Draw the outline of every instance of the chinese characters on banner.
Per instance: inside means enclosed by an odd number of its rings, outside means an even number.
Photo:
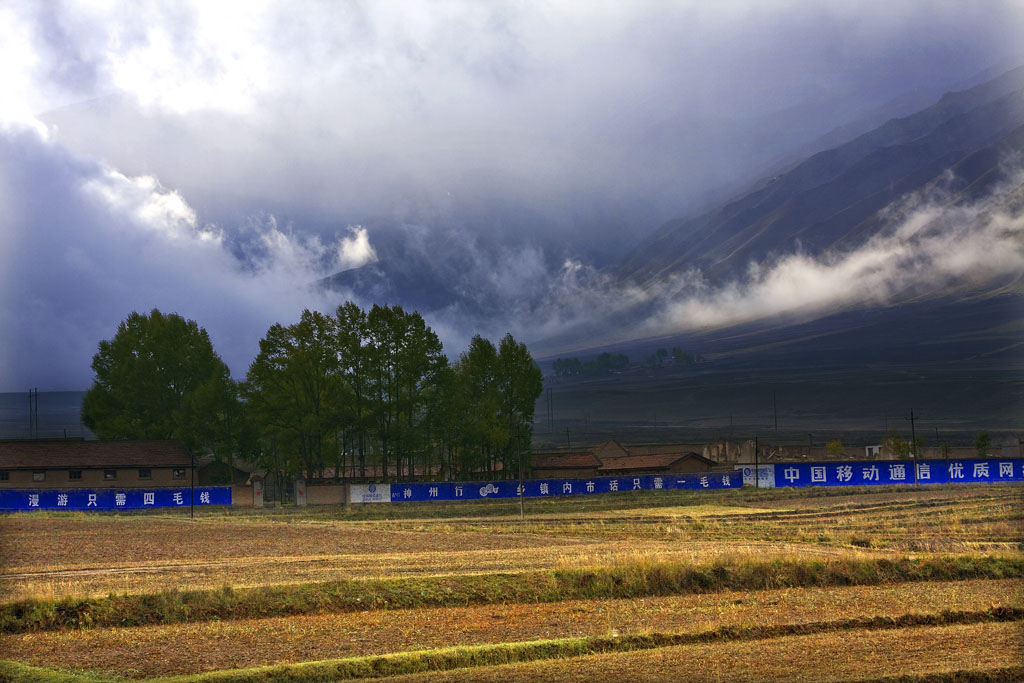
[[[712,473],[662,474],[619,477],[606,477],[530,480],[524,481],[522,495],[528,498],[586,495],[642,490],[688,489],[693,490],[735,488],[742,486],[741,472],[718,472]],[[520,497],[520,484],[516,479],[490,482],[426,482],[379,484],[375,485],[379,491],[385,487],[390,491],[390,502],[480,500],[497,498],[506,499]],[[350,490],[353,502],[387,502],[380,500],[370,500],[364,495],[367,485],[351,485]]]
[[[22,490],[0,489],[0,510],[116,510],[164,507],[190,507],[192,488],[180,489],[102,489],[97,490],[77,489],[49,490]],[[231,505],[231,486],[195,488],[197,506]]]
[[[722,489],[753,485],[752,466],[734,472],[669,474],[617,477],[529,480],[523,483],[523,496],[529,498],[586,495],[634,491]],[[761,466],[760,486],[849,486],[914,484],[914,461],[860,461],[856,462],[776,464]],[[922,461],[917,464],[919,484],[1024,482],[1024,458],[939,461]],[[477,500],[496,498],[517,498],[520,494],[518,480],[491,482],[439,482],[390,484],[390,502]]]
[[[775,486],[847,486],[915,484],[914,461],[862,461],[839,463],[784,463],[774,465]],[[1024,482],[1024,459],[1017,458],[989,459],[974,460],[930,460],[917,462],[917,484]]]

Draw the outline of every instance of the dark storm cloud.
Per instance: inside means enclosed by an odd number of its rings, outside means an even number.
[[[456,284],[469,300],[491,301],[495,316],[487,320],[458,303],[436,309],[436,324],[456,346],[475,330],[537,338],[578,325],[589,312],[650,303],[649,293],[609,289],[593,266],[611,263],[640,235],[773,167],[837,125],[903,113],[891,99],[915,93],[918,106],[991,66],[1017,58],[1024,8],[1013,2],[477,3],[332,2],[254,3],[17,3],[0,8],[0,52],[7,97],[0,101],[0,178],[3,182],[0,320],[8,331],[0,358],[0,390],[42,384],[41,374],[60,387],[82,387],[94,346],[132,309],[175,309],[207,326],[238,377],[268,323],[293,319],[302,305],[331,304],[305,287],[330,269],[367,261],[416,228],[424,262],[438,271],[459,262]],[[34,132],[33,116],[57,127],[45,138]]]
[[[253,223],[231,249],[220,230],[201,223],[182,197],[149,177],[128,177],[95,162],[73,156],[36,128],[8,126],[0,136],[0,216],[0,241],[5,247],[0,258],[0,328],[4,333],[0,352],[0,377],[5,390],[35,386],[48,390],[86,387],[91,379],[90,360],[100,339],[111,338],[120,320],[133,310],[146,312],[155,307],[196,319],[209,331],[219,352],[237,376],[243,376],[256,350],[257,342],[271,323],[293,319],[303,307],[324,308],[329,303],[308,284],[325,273],[373,260],[365,232],[355,227],[336,243],[326,244],[315,237],[298,237],[269,217]]]
[[[515,227],[535,239],[581,232],[573,217],[585,206],[620,214],[614,224],[591,228],[597,244],[618,230],[648,230],[725,184],[741,180],[830,129],[915,88],[935,94],[1007,57],[1018,35],[1023,10],[1010,3],[557,3],[536,5],[458,2],[417,4],[373,3],[307,3],[297,10],[255,5],[247,12],[153,8],[130,20],[118,12],[85,17],[46,35],[79,36],[76,48],[43,42],[51,51],[72,52],[104,77],[95,94],[122,93],[128,97],[54,114],[65,143],[130,173],[155,173],[218,221],[239,209],[287,212],[309,222],[366,222],[369,218],[456,221],[474,206],[516,197],[540,210],[540,220]],[[107,49],[110,36],[125,44],[121,51]],[[783,124],[771,114],[787,109]]]

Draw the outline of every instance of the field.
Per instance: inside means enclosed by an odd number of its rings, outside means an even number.
[[[1024,322],[1019,279],[1005,295],[919,302],[869,310],[847,311],[810,321],[780,319],[639,342],[624,343],[577,354],[584,361],[603,351],[626,354],[634,364],[623,373],[600,377],[546,378],[545,387],[551,391],[552,420],[548,419],[548,393],[542,395],[536,406],[535,443],[545,448],[597,444],[612,438],[624,443],[704,443],[722,438],[744,440],[760,435],[761,443],[807,445],[809,432],[818,447],[835,438],[846,444],[879,444],[891,430],[910,440],[909,410],[919,416],[915,432],[931,448],[944,441],[954,445],[972,445],[979,431],[989,431],[997,442],[1013,444],[1024,427]],[[706,361],[690,367],[642,368],[643,360],[659,349],[675,346],[702,354]],[[547,376],[552,374],[551,357],[541,362]]]
[[[315,681],[366,678],[393,680],[909,680],[1020,680],[1024,675],[1024,488],[1009,486],[866,490],[669,491],[527,502],[527,517],[519,519],[517,501],[407,506],[205,511],[193,521],[179,515],[18,514],[0,517],[0,681],[195,680]]]

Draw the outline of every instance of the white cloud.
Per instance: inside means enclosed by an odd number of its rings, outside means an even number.
[[[366,229],[353,229],[347,237],[327,243],[278,226],[273,216],[254,217],[244,238],[229,241],[216,226],[203,224],[183,196],[150,177],[130,177],[102,165],[73,155],[31,127],[0,130],[0,259],[0,326],[5,332],[0,352],[0,385],[4,390],[29,385],[53,389],[86,387],[90,379],[89,363],[98,341],[111,336],[120,320],[133,310],[147,311],[155,307],[194,319],[208,330],[217,348],[236,376],[243,376],[267,327],[296,318],[304,306],[329,310],[337,303],[313,286],[317,279],[342,267],[341,256],[350,264],[373,253]]]
[[[695,273],[657,296],[666,303],[643,324],[642,333],[652,336],[708,327],[722,326],[783,315],[818,315],[879,304],[887,304],[925,294],[932,296],[991,282],[1007,276],[1024,276],[1024,213],[1022,209],[1024,174],[1018,173],[989,196],[970,204],[957,203],[954,196],[940,189],[909,196],[888,210],[889,228],[854,250],[829,252],[816,257],[802,253],[787,254],[770,263],[753,264],[746,279],[710,289]]]
[[[15,123],[24,123],[33,120],[38,108],[47,104],[45,79],[34,78],[40,68],[41,58],[36,46],[33,42],[30,22],[9,6],[0,6],[0,83],[3,89],[3,95],[0,99],[0,128]]]
[[[293,319],[302,307],[334,305],[305,286],[318,276],[375,262],[384,251],[376,226],[421,223],[425,249],[458,292],[492,313],[489,318],[455,305],[433,311],[454,345],[473,332],[543,338],[637,310],[657,309],[642,329],[653,333],[771,313],[890,300],[911,283],[1015,268],[1017,252],[995,218],[969,233],[990,251],[928,251],[942,236],[908,228],[860,251],[815,259],[801,253],[760,265],[744,280],[713,290],[694,273],[659,291],[621,290],[588,264],[598,252],[610,262],[635,235],[823,132],[853,113],[916,87],[945,88],[1018,50],[1024,7],[1015,2],[935,3],[922,0],[866,8],[845,2],[563,2],[536,4],[458,0],[425,4],[383,0],[363,2],[15,2],[0,5],[0,323],[17,333],[0,351],[0,386],[20,385],[29,373],[49,373],[60,386],[81,386],[94,347],[131,309],[175,309],[207,326],[238,376],[268,323]],[[758,138],[738,123],[787,106],[834,97],[832,117],[796,112],[789,124]],[[66,359],[49,369],[43,357]]]
[[[50,113],[68,147],[133,175],[153,174],[182,191],[211,220],[263,211],[314,218],[304,222],[370,224],[375,218],[426,222],[447,209],[460,224],[484,233],[492,229],[465,217],[489,202],[519,201],[534,214],[512,227],[545,246],[564,238],[607,258],[635,232],[647,230],[706,199],[704,194],[740,180],[863,110],[915,88],[937,88],[959,82],[1006,55],[1024,17],[1024,7],[997,1],[942,6],[920,0],[868,9],[838,1],[823,3],[562,2],[542,4],[451,0],[424,5],[399,1],[274,3],[188,2],[68,3],[48,12],[27,1],[12,12],[22,48],[12,48],[18,72],[26,74],[18,95],[35,114],[80,100],[99,99]],[[775,109],[828,99],[829,111],[795,109],[791,124],[748,135],[742,128]]]
[[[377,260],[376,254],[369,240],[367,228],[361,226],[349,227],[349,235],[341,239],[337,252],[339,268],[345,270],[360,267]]]

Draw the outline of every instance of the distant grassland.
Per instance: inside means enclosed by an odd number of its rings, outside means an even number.
[[[885,659],[855,664],[843,655],[849,680],[879,679],[909,672],[913,676],[983,675],[983,680],[1011,680],[1018,672],[1024,606],[1024,535],[1022,531],[1024,486],[980,486],[827,491],[658,492],[529,502],[525,521],[511,502],[342,508],[205,511],[194,522],[177,515],[18,514],[0,518],[0,650],[10,661],[0,665],[0,681],[67,680],[199,675],[210,680],[310,680],[402,676],[463,680],[610,679],[624,666],[639,667],[636,678],[673,680],[664,656],[725,658],[706,671],[731,680],[766,680],[741,662],[754,651],[799,649],[808,638],[845,650],[876,640],[903,647],[935,634],[935,648],[908,669]],[[819,681],[825,672],[812,666],[801,672],[779,667],[776,676]],[[991,652],[990,644],[1008,639],[1014,646]]]

